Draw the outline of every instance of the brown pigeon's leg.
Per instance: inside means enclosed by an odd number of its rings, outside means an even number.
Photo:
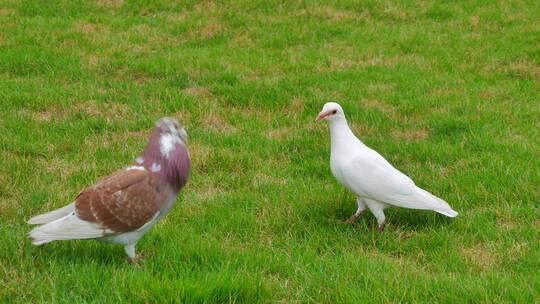
[[[130,245],[125,245],[124,249],[126,253],[128,256],[128,261],[129,263],[134,265],[138,265],[138,261],[144,257],[145,256],[141,253],[137,254],[135,252],[135,244],[128,244]]]
[[[355,213],[353,213],[349,219],[343,222],[346,224],[350,225],[354,224],[365,210],[366,209],[366,205],[364,201],[360,198],[358,196],[357,201],[357,203],[358,207]]]
[[[386,222],[386,220],[381,224],[379,225],[377,230],[378,230],[379,233],[382,233],[384,230]]]
[[[140,266],[139,261],[143,259],[144,258],[144,254],[142,253],[140,253],[136,255],[135,258],[132,258],[128,257],[128,262],[133,265],[138,266]]]

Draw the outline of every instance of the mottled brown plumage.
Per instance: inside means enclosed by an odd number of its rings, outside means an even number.
[[[83,220],[99,224],[104,230],[116,233],[132,231],[140,228],[152,218],[161,208],[166,200],[170,191],[164,186],[160,185],[156,176],[148,171],[134,170],[127,171],[123,170],[119,170],[94,185],[81,192],[75,201],[75,211],[79,217]]]
[[[142,154],[137,158],[133,164],[108,176],[81,192],[72,203],[64,207],[32,218],[28,223],[42,225],[35,228],[28,234],[34,245],[39,245],[58,240],[89,239],[97,239],[124,245],[125,252],[132,260],[136,258],[135,245],[140,238],[162,217],[170,211],[176,199],[178,193],[186,183],[189,175],[190,167],[190,160],[187,148],[187,134],[174,118],[163,118],[158,121]]]

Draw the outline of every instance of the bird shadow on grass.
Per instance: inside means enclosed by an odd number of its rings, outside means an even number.
[[[412,232],[420,232],[438,230],[448,226],[454,219],[449,218],[431,211],[398,209],[396,208],[390,208],[385,210],[386,220],[386,232],[396,230]],[[335,205],[326,205],[321,207],[321,211],[329,219],[328,224],[340,224],[347,226],[344,222],[353,214],[354,210],[340,206],[337,209]],[[369,210],[366,210],[352,227],[360,227],[363,221],[366,225],[376,231],[377,225],[376,220]]]
[[[452,219],[431,211],[415,210],[394,210],[387,213],[387,223],[401,230],[418,231],[427,231],[438,230],[451,224]]]
[[[59,264],[73,264],[82,266],[92,264],[96,266],[121,266],[128,263],[127,258],[122,249],[122,247],[100,242],[94,240],[90,241],[82,241],[59,242],[52,244],[48,244],[38,247],[32,247],[31,254],[36,261],[42,260],[43,262],[54,261]]]

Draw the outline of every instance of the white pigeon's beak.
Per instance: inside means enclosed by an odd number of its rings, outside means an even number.
[[[320,120],[324,119],[332,113],[330,111],[324,112],[321,111],[316,118],[316,122],[320,121]]]

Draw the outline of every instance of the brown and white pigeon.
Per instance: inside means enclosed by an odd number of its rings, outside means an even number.
[[[446,201],[415,185],[414,181],[392,166],[384,157],[361,142],[353,133],[349,127],[342,107],[334,102],[327,102],[315,120],[327,120],[330,131],[331,145],[330,166],[332,173],[340,183],[357,197],[357,210],[346,223],[353,224],[367,208],[377,217],[379,232],[384,229],[386,221],[384,210],[390,206],[414,209],[431,210],[449,217],[455,217],[459,214],[452,209]]]
[[[145,149],[141,156],[137,158],[133,164],[104,178],[94,185],[83,190],[72,203],[62,208],[31,218],[27,223],[40,225],[27,234],[35,246],[58,240],[94,239],[123,245],[131,263],[136,261],[135,245],[140,238],[160,219],[171,209],[179,192],[187,181],[190,169],[190,158],[187,149],[187,133],[174,118],[161,118],[156,124]]]

